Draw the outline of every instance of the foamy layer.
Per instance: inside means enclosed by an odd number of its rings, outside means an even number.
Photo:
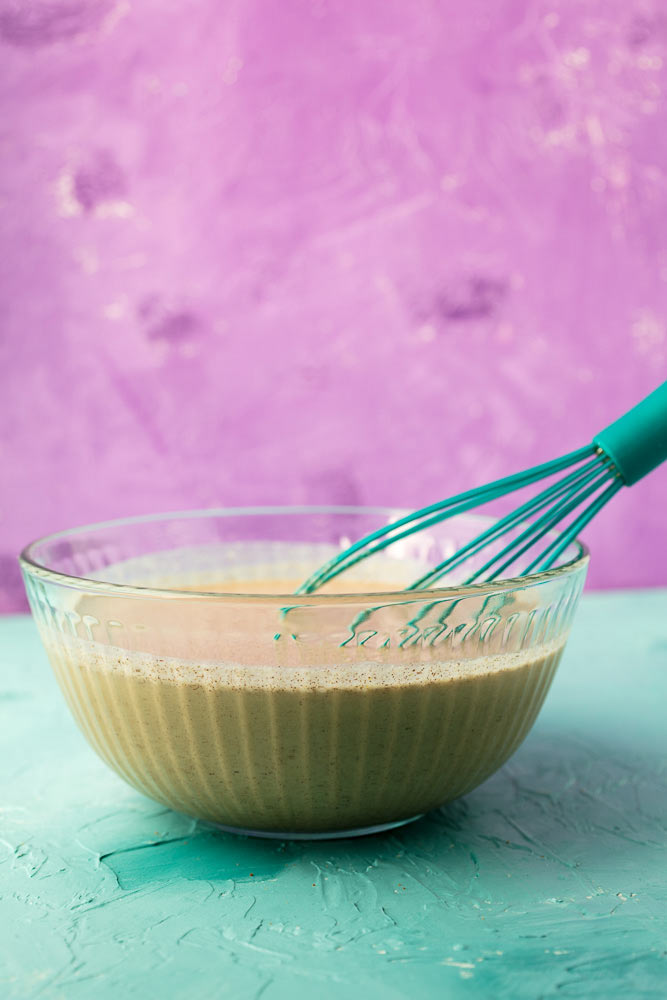
[[[470,659],[419,662],[406,649],[404,662],[398,662],[395,650],[388,651],[385,663],[369,660],[296,666],[275,664],[240,665],[236,663],[204,661],[198,662],[126,651],[85,640],[64,637],[55,645],[49,636],[46,640],[49,653],[59,659],[101,673],[119,673],[152,682],[180,685],[193,685],[211,690],[224,688],[279,690],[332,690],[356,688],[378,688],[422,685],[514,671],[527,666],[540,664],[562,650],[567,636],[531,649],[511,653],[489,655]]]

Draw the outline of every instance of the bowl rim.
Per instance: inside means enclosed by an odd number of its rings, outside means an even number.
[[[23,571],[30,576],[87,592],[139,597],[218,601],[222,603],[283,603],[288,599],[293,607],[298,599],[300,605],[331,605],[341,603],[362,603],[367,599],[376,602],[377,598],[393,601],[401,599],[450,598],[502,592],[536,586],[548,580],[572,574],[586,566],[590,558],[589,548],[578,537],[571,541],[579,550],[572,559],[560,566],[534,574],[470,584],[410,591],[403,590],[295,595],[270,593],[266,594],[153,587],[99,580],[64,573],[52,569],[37,560],[33,553],[37,546],[61,538],[81,535],[94,530],[168,520],[270,515],[355,514],[403,515],[403,509],[382,506],[338,505],[280,505],[276,506],[250,506],[201,509],[144,514],[96,522],[44,535],[27,544],[18,557]],[[465,512],[465,517],[485,519],[483,515]]]

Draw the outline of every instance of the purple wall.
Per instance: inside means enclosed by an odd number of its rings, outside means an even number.
[[[3,609],[23,606],[14,553],[33,536],[79,523],[134,513],[223,504],[330,502],[417,505],[575,447],[667,376],[667,9],[661,0],[467,0],[201,0],[0,0],[0,228],[0,293],[2,304],[0,559]],[[595,553],[589,580],[596,586],[667,584],[667,469],[618,497],[586,535]]]

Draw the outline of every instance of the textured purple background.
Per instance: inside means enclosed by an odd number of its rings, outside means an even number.
[[[502,0],[242,0],[180,0],[0,0],[2,398],[1,606],[22,606],[14,553],[35,535],[84,522],[141,512],[223,504],[308,502],[420,504],[577,446],[667,375],[667,106],[665,102],[667,7],[657,0]],[[599,586],[667,583],[666,469],[610,505],[586,536],[594,550],[590,581]]]

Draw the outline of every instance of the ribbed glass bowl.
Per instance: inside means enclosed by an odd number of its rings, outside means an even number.
[[[334,581],[338,591],[293,597],[293,588],[329,556],[402,512],[351,508],[264,508],[192,512],[130,519],[66,531],[34,542],[20,556],[30,605],[55,674],[76,721],[94,749],[118,774],[142,793],[177,810],[240,832],[283,837],[348,836],[400,824],[475,788],[503,764],[529,732],[555,673],[585,577],[589,554],[578,542],[567,548],[558,567],[534,577],[405,593],[404,587],[490,523],[490,519],[463,515],[397,544]]]

